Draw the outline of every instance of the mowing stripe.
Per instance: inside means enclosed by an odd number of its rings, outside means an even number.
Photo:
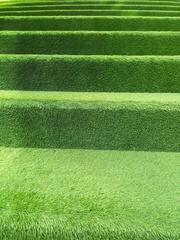
[[[1,12],[4,11],[29,11],[36,10],[34,11],[41,10],[60,10],[67,9],[77,10],[75,9],[82,10],[89,10],[94,9],[105,10],[103,9],[112,10],[156,10],[175,11],[180,11],[180,6],[159,5],[134,5],[118,4],[114,5],[110,4],[103,4],[105,5],[99,4],[83,4],[85,5],[80,4],[74,5],[76,4],[68,4],[70,5],[64,4],[66,5],[46,5],[26,6],[18,6],[2,7],[0,8]]]
[[[180,55],[180,32],[130,32],[123,32],[109,31],[105,32],[91,31],[43,31],[23,31],[0,31],[0,47],[1,45],[0,54],[56,54],[79,55]]]
[[[69,16],[65,17],[52,17],[48,16],[44,17],[20,17],[0,17],[0,30],[23,30],[28,31],[33,30],[31,31],[42,30],[59,30],[70,31],[74,30],[76,31],[80,30],[97,31],[180,31],[180,18],[178,17],[118,17],[97,17],[99,16],[89,17],[91,16],[83,17],[80,16],[74,17]]]
[[[80,101],[76,100],[77,92],[74,97],[71,93],[64,93],[66,100],[54,101],[48,100],[50,92],[46,97],[46,92],[41,93],[37,92],[34,96],[31,92],[23,93],[24,99],[16,97],[13,99],[16,94],[21,96],[21,92],[15,92],[11,98],[11,91],[7,98],[0,98],[0,126],[1,130],[0,141],[0,146],[55,148],[109,149],[114,150],[135,150],[158,151],[171,151],[176,152],[180,151],[180,136],[178,131],[180,120],[180,107],[179,94],[160,94],[162,95],[151,94],[151,101],[143,101],[149,95],[138,94],[138,101],[133,100],[134,94],[129,98],[125,94],[125,98],[121,95],[119,100],[115,95],[116,102],[111,102],[111,98],[113,99],[113,93],[110,97],[108,92],[107,97],[110,101],[106,101],[106,94],[101,94],[97,93],[93,95],[86,93],[80,95]],[[38,96],[43,96],[46,100],[42,100]],[[87,100],[90,95],[91,101]],[[166,100],[170,98],[170,103]],[[56,93],[56,95],[60,94],[61,99],[61,93]]]
[[[52,91],[61,91],[106,92],[165,92],[180,93],[180,67],[180,57],[159,57],[155,56],[139,57],[129,57],[123,56],[119,57],[111,56],[60,56],[44,55],[40,56],[22,55],[0,55],[0,89],[9,90],[19,90]]]
[[[0,11],[0,16],[150,16],[169,17],[167,16],[174,17],[179,17],[180,15],[180,11],[169,11],[149,10],[39,10],[33,11]]]

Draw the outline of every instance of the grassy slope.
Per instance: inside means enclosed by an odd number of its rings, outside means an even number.
[[[180,92],[180,85],[179,81],[180,75],[180,67],[179,69],[180,59],[178,56],[174,57],[143,56],[142,57],[134,56],[75,56],[41,55],[42,56],[19,55],[0,55],[0,88],[6,90],[18,90],[63,91],[104,92],[169,92],[176,93]]]
[[[179,217],[178,211],[179,207],[178,194],[180,182],[179,181],[179,153],[166,153],[132,152],[80,150],[26,149],[0,148],[0,207],[1,211],[0,220],[0,238],[4,240],[35,239],[56,239],[60,240],[79,239],[99,240],[110,239],[132,240],[136,239],[143,240],[152,240],[156,239],[171,240],[179,240],[180,234],[178,229]]]
[[[92,16],[87,17],[77,16],[64,16],[57,17],[59,16],[50,17],[52,16],[40,17],[31,16],[29,17],[17,17],[19,16],[14,17],[0,16],[0,30],[19,30],[26,31],[30,30],[34,31],[39,30],[61,30],[70,31],[74,30],[75,31],[79,30],[104,31],[180,31],[180,18],[176,17],[120,17],[98,16],[90,17]]]
[[[180,55],[180,32],[145,32],[137,31],[133,32],[129,31],[121,32],[111,31],[102,31],[100,32],[94,31],[35,31],[0,31],[0,46],[1,44],[0,53],[3,54],[60,54],[93,55]]]
[[[138,94],[134,98],[134,94],[86,93],[53,93],[38,92],[34,93],[30,92],[7,92],[2,91],[0,105],[0,126],[1,130],[0,145],[22,147],[37,147],[60,148],[106,149],[117,150],[136,150],[159,151],[179,151],[179,144],[180,140],[178,130],[179,126],[180,112],[179,94]]]

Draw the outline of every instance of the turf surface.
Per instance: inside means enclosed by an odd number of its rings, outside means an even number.
[[[45,16],[47,17],[39,16],[28,16],[30,17],[24,16],[20,17],[16,16],[6,16],[2,17],[1,15],[0,20],[0,30],[19,30],[24,31],[24,30],[28,31],[45,30],[53,30],[76,31],[80,30],[93,31],[180,31],[180,17],[114,17],[106,16],[108,17],[100,16],[66,16]]]
[[[89,56],[77,56],[43,55],[0,55],[0,69],[1,73],[0,78],[0,88],[4,90],[24,90],[47,91],[63,91],[104,92],[149,92],[180,93],[180,88],[179,80],[180,76],[180,67],[179,69],[180,60],[179,56],[164,56],[160,57],[154,56]]]
[[[39,0],[41,1],[35,0],[30,0],[32,1],[26,0],[28,1],[20,0],[16,0],[12,1],[6,0],[1,0],[2,4],[1,4],[2,6],[7,5],[22,6],[39,5],[44,4],[42,5],[47,5],[52,4],[50,5],[73,4],[125,4],[123,3],[134,5],[132,4],[139,5],[144,5],[142,4],[149,5],[169,5],[173,6],[173,5],[177,6],[180,5],[180,3],[176,0],[171,0],[173,1],[168,0],[164,1],[160,0],[136,0],[132,1],[128,0],[124,1],[124,0],[85,0],[73,0],[75,1],[69,0],[63,0],[59,1],[57,0],[55,1],[51,0],[45,1],[47,0]]]
[[[180,1],[174,0],[101,1],[87,0],[64,1],[14,0],[15,1],[0,1],[0,208],[0,239],[7,240],[180,240],[179,195],[180,175],[180,67],[180,33]]]
[[[150,240],[159,239],[167,240],[171,239],[175,240],[179,240],[179,203],[178,199],[180,182],[178,170],[180,154],[176,153],[123,152],[117,151],[68,150],[48,149],[26,149],[0,148],[0,204],[1,208],[0,223],[0,238],[8,240],[31,239],[56,239],[61,240],[68,239],[121,239],[125,240],[144,239]]]
[[[134,94],[94,93],[74,93],[18,92],[12,92],[2,91],[0,103],[0,126],[1,130],[0,145],[17,147],[66,148],[98,149],[125,150],[167,151],[172,151],[176,152],[180,151],[180,136],[178,131],[180,120],[180,101],[179,94],[137,94],[134,98]]]
[[[73,3],[69,4],[63,3],[65,4],[55,5],[51,5],[49,2],[49,5],[40,5],[30,6],[15,6],[5,7],[1,7],[1,11],[19,11],[45,10],[56,10],[71,9],[75,10],[76,9],[80,10],[87,9],[87,10],[94,9],[107,10],[105,9],[112,10],[160,10],[178,11],[180,10],[180,6],[176,6],[162,5],[137,5],[117,4],[87,4],[89,3],[83,4],[75,4]]]
[[[180,32],[150,32],[136,31],[132,32],[126,31],[100,31],[102,32],[94,31],[21,31],[0,31],[0,45],[2,46],[0,49],[0,54],[53,54],[84,55],[180,55]]]
[[[163,17],[161,16],[168,17],[180,17],[180,11],[168,11],[148,10],[35,10],[33,11],[0,11],[0,16],[156,16]]]

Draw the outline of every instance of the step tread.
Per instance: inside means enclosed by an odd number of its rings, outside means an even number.
[[[1,188],[0,201],[3,208],[0,219],[1,233],[5,236],[11,235],[15,239],[20,239],[27,236],[35,239],[43,233],[47,236],[52,236],[56,239],[71,239],[71,236],[82,237],[90,239],[121,238],[126,239],[137,238],[141,240],[148,239],[178,239],[179,233],[178,213],[179,203],[176,199],[178,198],[179,176],[179,171],[177,167],[179,163],[180,153],[129,152],[123,151],[110,151],[76,150],[69,149],[65,150],[55,149],[0,148],[0,178]],[[12,227],[7,229],[7,224]]]
[[[86,103],[84,102],[115,103],[128,103],[133,105],[136,104],[140,103],[145,104],[154,104],[154,105],[158,104],[179,105],[180,103],[180,94],[176,93],[112,93],[80,92],[55,92],[33,91],[6,91],[0,90],[0,100],[14,100],[27,101],[25,100],[32,101],[58,101],[62,102],[66,101],[77,102],[81,102]]]

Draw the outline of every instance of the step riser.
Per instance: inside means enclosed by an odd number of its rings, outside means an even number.
[[[92,104],[69,102],[59,103],[20,101],[12,101],[1,101],[0,106],[0,127],[1,131],[0,140],[0,145],[8,147],[27,147],[50,148],[71,148],[94,149],[124,150],[169,151],[180,151],[179,144],[180,140],[177,130],[179,126],[180,113],[177,107],[168,106],[166,110],[162,105],[156,107],[151,105],[140,107],[128,104],[124,106],[116,106],[112,104]]]
[[[180,87],[179,83],[180,75],[180,58],[176,57],[172,58],[165,57],[160,58],[152,57],[76,57],[61,56],[63,57],[51,56],[0,56],[0,89],[9,90],[30,90],[53,91],[60,91],[107,92],[176,92],[180,92]]]
[[[143,18],[131,17],[123,18],[95,17],[53,17],[55,18],[47,17],[28,17],[30,18],[24,17],[0,17],[0,30],[33,30],[31,31],[40,30],[69,30],[67,31],[78,30],[114,31],[180,31],[180,18],[169,18],[165,19],[161,18]]]
[[[131,32],[117,33],[105,32],[107,33],[99,32],[56,32],[52,33],[44,31],[46,32],[32,32],[1,32],[0,35],[0,54],[51,54],[84,55],[180,55],[180,33],[151,33]]]
[[[1,7],[0,9],[1,13],[3,11],[11,11],[9,12],[18,11],[25,11],[50,10],[74,10],[79,10],[83,9],[88,10],[131,10],[148,10],[175,11],[180,11],[180,6],[176,6],[156,5],[153,6],[149,5],[124,5],[126,4],[114,5],[107,4],[105,5],[90,5],[86,4],[82,5],[78,4],[79,5],[70,4],[68,5],[50,5],[42,6],[44,5],[30,6],[24,6],[18,7],[14,6],[10,7]]]
[[[53,10],[46,11],[44,10],[39,10],[35,11],[2,11],[0,12],[0,16],[147,16],[172,17],[180,17],[180,11],[165,11],[141,10]]]
[[[86,5],[92,4],[90,5],[96,4],[100,5],[109,4],[107,5],[116,4],[120,4],[125,5],[123,4],[139,5],[162,5],[179,6],[180,4],[180,3],[176,1],[138,1],[126,1],[124,4],[124,1],[86,1],[82,0],[84,1],[43,1],[25,2],[19,3],[21,2],[11,2],[1,3],[1,6],[31,6],[44,5],[42,6],[51,5],[56,5],[79,4],[79,5],[84,4],[88,4]]]

